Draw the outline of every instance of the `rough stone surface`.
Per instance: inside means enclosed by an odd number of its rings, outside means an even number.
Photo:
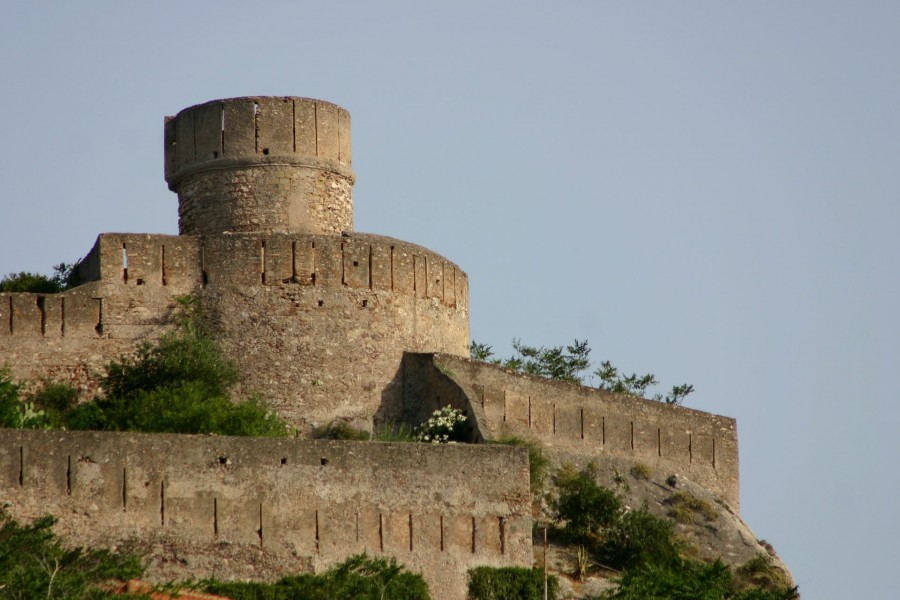
[[[179,194],[179,224],[181,234],[214,234],[226,232],[272,232],[337,233],[353,229],[352,185],[354,178],[351,168],[350,137],[350,118],[347,111],[331,103],[311,99],[290,97],[248,97],[213,101],[187,108],[165,121],[165,175],[171,189]]]
[[[120,433],[0,430],[0,503],[10,503],[13,516],[26,520],[49,512],[58,517],[57,531],[73,543],[151,550],[150,577],[157,581],[203,577],[272,579],[301,570],[321,572],[357,552],[393,556],[410,569],[423,574],[438,598],[463,599],[467,570],[477,565],[531,565],[531,527],[527,453],[522,449],[479,446],[256,439],[203,436],[149,435]]]
[[[368,430],[380,422],[422,423],[435,409],[451,404],[469,414],[476,442],[512,435],[539,442],[556,462],[645,463],[657,473],[676,473],[716,498],[736,516],[739,505],[737,433],[733,419],[522,375],[469,360],[468,277],[457,265],[424,248],[387,237],[354,232],[349,114],[331,103],[296,97],[219,99],[188,108],[165,120],[165,178],[179,197],[180,236],[103,233],[78,268],[84,284],[60,294],[0,294],[0,359],[18,379],[66,381],[92,398],[103,365],[170,330],[177,298],[191,293],[201,301],[213,333],[242,370],[237,397],[259,393],[303,435],[337,419]],[[528,473],[524,452],[496,446],[462,447],[257,440],[186,436],[0,431],[0,501],[11,502],[13,515],[30,518],[49,511],[60,518],[59,531],[77,543],[135,547],[150,553],[154,578],[212,576],[266,579],[297,571],[320,571],[361,550],[388,554],[426,575],[436,600],[464,597],[466,569],[478,565],[530,565],[532,555]],[[734,535],[724,542],[723,553],[743,551]]]
[[[539,442],[557,463],[569,462],[582,464],[600,457],[616,457],[642,462],[656,469],[684,474],[718,496],[738,513],[739,507],[739,479],[736,423],[733,419],[699,411],[522,374],[498,366],[450,355],[407,355],[407,411],[419,415],[441,404],[468,410],[481,439],[496,439],[507,436],[516,436]]]

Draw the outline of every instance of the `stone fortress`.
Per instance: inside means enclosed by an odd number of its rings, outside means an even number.
[[[152,577],[270,578],[302,570],[321,571],[359,551],[389,555],[427,577],[435,598],[464,598],[467,569],[480,565],[532,565],[532,525],[527,454],[523,449],[481,444],[441,445],[305,440],[312,428],[339,421],[369,430],[382,421],[421,423],[437,408],[450,404],[466,412],[472,422],[474,443],[512,434],[539,442],[555,459],[578,461],[608,457],[642,462],[698,483],[738,511],[738,452],[734,419],[523,375],[469,360],[468,279],[459,266],[425,248],[395,239],[353,231],[352,172],[349,113],[332,103],[297,97],[247,97],[212,101],[185,109],[165,121],[165,180],[179,198],[179,235],[103,233],[78,267],[83,284],[60,294],[0,293],[0,364],[8,364],[18,379],[69,381],[91,396],[102,365],[170,329],[177,298],[191,293],[200,300],[216,337],[242,370],[241,393],[262,393],[273,409],[303,435],[287,440],[91,432],[0,431],[0,502],[10,503],[13,516],[27,518],[50,512],[59,518],[58,531],[77,544],[132,545],[150,552]]]

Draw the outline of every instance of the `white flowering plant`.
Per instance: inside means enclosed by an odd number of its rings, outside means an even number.
[[[446,443],[450,444],[465,440],[468,433],[467,418],[462,411],[448,406],[434,411],[430,418],[416,429],[415,441],[436,444]]]

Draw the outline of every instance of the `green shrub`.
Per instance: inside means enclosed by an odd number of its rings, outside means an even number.
[[[670,565],[648,565],[626,570],[618,580],[619,588],[609,592],[603,597],[613,600],[645,600],[649,598],[663,598],[671,600],[793,600],[799,597],[796,588],[782,587],[771,591],[758,588],[736,591],[731,571],[719,561],[708,563],[692,561],[684,561]]]
[[[595,545],[595,551],[603,564],[619,569],[651,564],[660,567],[679,563],[680,545],[674,534],[674,524],[670,521],[654,516],[645,504],[640,508],[625,512],[606,527],[599,543]]]
[[[7,274],[0,283],[0,292],[14,293],[19,292],[23,292],[44,294],[57,293],[61,291],[59,285],[48,277],[44,275],[30,272],[20,272]]]
[[[318,427],[313,430],[312,437],[316,439],[348,440],[363,441],[369,440],[371,436],[367,431],[356,428],[344,421],[331,422],[327,426]]]
[[[4,509],[0,509],[0,598],[40,598],[93,599],[116,597],[111,593],[98,589],[97,585],[112,579],[124,580],[141,576],[144,571],[140,557],[131,555],[114,553],[107,550],[95,550],[64,547],[52,531],[55,520],[49,516],[41,517],[29,525],[21,525],[11,518]]]
[[[28,272],[11,273],[0,279],[0,292],[14,293],[16,292],[41,293],[47,294],[52,293],[58,293],[77,286],[81,283],[77,270],[80,262],[70,263],[61,263],[54,266],[54,274],[50,277],[40,274]]]
[[[677,522],[685,524],[694,524],[698,515],[708,522],[715,521],[718,517],[718,513],[708,502],[685,491],[678,491],[665,501],[670,507],[668,514]]]
[[[593,464],[578,472],[570,466],[564,467],[556,475],[557,497],[551,502],[554,518],[565,522],[561,530],[568,539],[578,542],[591,542],[601,531],[617,522],[623,506],[614,492],[597,484],[595,480],[595,468]]]
[[[544,598],[544,569],[534,569],[522,567],[478,567],[469,571],[468,598],[472,600],[540,600]],[[548,599],[556,599],[558,583],[556,576],[548,576]]]
[[[233,362],[225,358],[217,342],[205,329],[196,301],[191,298],[182,298],[177,316],[179,328],[162,336],[155,344],[142,344],[136,353],[110,362],[101,381],[106,396],[70,409],[61,415],[61,424],[71,429],[211,434],[268,437],[287,436],[289,427],[266,408],[258,397],[234,404],[229,397],[230,388],[238,381],[238,371]],[[65,403],[64,394],[56,390],[47,401],[59,406]]]
[[[205,581],[202,586],[206,592],[227,596],[233,600],[424,600],[430,599],[427,586],[421,575],[408,572],[393,559],[372,558],[363,554],[350,557],[339,565],[320,575],[306,574],[286,577],[273,584]]]
[[[787,577],[783,571],[775,566],[771,557],[767,554],[760,554],[741,565],[736,571],[736,581],[740,587],[748,587],[753,586],[765,589],[775,590],[787,587],[788,583]]]
[[[136,391],[128,398],[114,397],[101,399],[77,407],[66,419],[67,425],[73,429],[209,434],[264,437],[283,437],[289,434],[287,426],[275,415],[265,408],[257,398],[235,403],[225,396],[210,396],[202,382],[188,382],[177,385],[160,387],[149,391]]]
[[[636,463],[631,467],[629,471],[631,475],[634,479],[641,480],[647,480],[651,477],[652,473],[650,467],[642,463]]]
[[[146,343],[140,346],[135,354],[112,361],[108,364],[101,385],[108,396],[126,398],[138,392],[152,390],[163,387],[171,387],[190,382],[200,384],[209,396],[225,396],[238,379],[238,370],[232,361],[225,358],[217,342],[205,333],[191,333],[180,330],[165,335],[154,344]]]
[[[374,429],[373,440],[383,442],[416,442],[416,434],[415,429],[406,422],[386,421],[387,422],[376,423]]]
[[[13,381],[12,376],[8,368],[2,367],[0,371],[0,427],[11,428],[41,429],[50,427],[52,423],[46,413],[34,404],[33,400],[21,398],[21,385]]]
[[[65,418],[78,404],[78,390],[69,385],[55,382],[44,382],[41,388],[32,393],[28,398],[34,407],[42,412],[46,427],[53,428],[59,428],[65,426]]]

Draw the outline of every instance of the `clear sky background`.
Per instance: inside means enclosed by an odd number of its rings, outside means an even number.
[[[472,336],[506,356],[513,337],[538,346],[589,338],[596,363],[607,358],[627,371],[655,372],[665,387],[688,381],[697,387],[686,405],[737,418],[740,435],[742,514],[758,535],[774,544],[809,599],[895,598],[900,488],[897,375],[900,358],[900,240],[900,3],[893,1],[605,2],[428,2],[16,2],[0,1],[0,274],[23,270],[49,272],[51,265],[84,256],[100,232],[177,233],[177,201],[163,181],[163,117],[195,103],[240,95],[301,95],[334,101],[352,113],[356,229],[418,242],[456,261],[470,275]]]

